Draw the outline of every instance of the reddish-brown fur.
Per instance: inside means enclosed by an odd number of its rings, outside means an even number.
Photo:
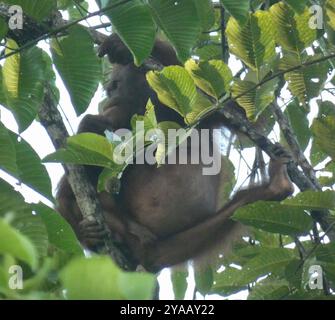
[[[216,209],[221,176],[203,176],[202,171],[203,165],[164,165],[159,168],[145,164],[129,166],[122,179],[120,194],[115,197],[103,191],[99,196],[108,226],[129,248],[135,260],[149,270],[156,270],[182,262],[201,254],[217,243],[224,241],[235,223],[229,219],[237,208],[258,200],[280,200],[292,193],[293,188],[286,172],[287,154],[278,146],[278,157],[271,160],[269,172],[269,183],[238,192],[222,209]],[[149,87],[143,70],[134,66],[130,52],[116,35],[112,35],[100,48],[100,56],[108,54],[110,61],[114,64],[112,78],[107,90],[109,98],[109,103],[102,115],[87,115],[80,124],[79,132],[94,132],[102,135],[106,129],[111,130],[122,128],[129,128],[131,115],[144,113],[147,100],[151,98],[156,108],[158,121],[173,121],[183,124],[182,120],[178,114],[160,103],[155,94]],[[87,247],[93,249],[103,240],[104,232],[96,225],[84,220],[65,176],[60,183],[58,195],[59,211],[71,224],[81,242]],[[179,64],[173,49],[166,43],[157,40],[152,55],[164,65]],[[99,172],[98,168],[87,168],[89,174],[93,183],[96,184]],[[218,123],[217,119],[205,122],[202,127],[213,129]],[[218,124],[229,126],[226,122]]]

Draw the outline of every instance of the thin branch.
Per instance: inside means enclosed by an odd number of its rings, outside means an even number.
[[[102,23],[102,24],[90,27],[96,30],[101,29],[105,29],[110,27],[111,25],[111,23]]]
[[[275,100],[271,106],[271,108],[274,114],[286,141],[288,144],[296,162],[302,169],[305,174],[311,181],[317,190],[322,190],[316,177],[314,169],[308,161],[300,147],[299,143],[293,130],[289,120],[284,114]]]
[[[289,120],[282,111],[278,105],[276,101],[272,103],[271,107],[274,114],[282,132],[296,162],[302,169],[305,175],[305,177],[309,179],[313,187],[312,190],[323,191],[316,176],[314,169],[305,156],[303,152],[300,147],[299,143],[293,130]],[[326,211],[311,211],[311,214],[314,220],[319,223],[324,230],[328,228],[330,223],[328,220],[329,213]],[[329,230],[329,237],[333,242],[335,239],[335,230]],[[319,238],[317,229],[314,226],[313,232],[316,242]]]
[[[50,37],[63,32],[70,28],[71,27],[85,20],[95,16],[101,15],[101,14],[116,8],[131,1],[132,0],[123,0],[118,3],[108,6],[102,9],[95,12],[91,13],[84,17],[78,19],[74,21],[68,23],[47,33],[42,35],[39,37],[28,42],[17,49],[11,52],[0,57],[0,61],[11,56],[16,54],[35,45],[40,41],[45,40]]]
[[[276,79],[274,78],[280,77],[288,73],[299,70],[305,67],[320,63],[331,59],[335,58],[335,53],[334,53],[327,55],[320,58],[312,61],[308,61],[296,66],[283,70],[272,75],[264,79],[254,86],[238,95],[234,97],[234,101],[242,97],[259,88],[263,85],[270,81]]]
[[[221,38],[222,54],[223,60],[227,65],[228,63],[229,57],[229,53],[226,35],[225,36],[226,29],[225,12],[226,12],[223,6],[222,6],[220,11],[221,17]]]

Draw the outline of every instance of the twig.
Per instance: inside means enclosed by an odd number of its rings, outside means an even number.
[[[311,181],[317,190],[322,190],[316,177],[314,169],[308,161],[300,147],[299,143],[293,130],[289,120],[284,114],[278,105],[279,104],[275,101],[271,104],[271,108],[274,114],[282,132],[288,144],[296,162],[302,169],[305,174]]]
[[[229,57],[229,53],[228,48],[227,39],[225,35],[226,30],[225,11],[224,7],[222,5],[220,10],[221,16],[221,38],[222,54],[223,60],[227,65],[228,63]]]
[[[113,4],[95,12],[91,13],[84,17],[78,19],[74,21],[68,23],[47,33],[40,36],[39,37],[28,42],[17,49],[11,52],[0,57],[0,61],[11,56],[20,52],[33,46],[39,42],[59,33],[60,33],[81,22],[92,17],[97,16],[101,14],[116,8],[131,1],[132,0],[123,0],[118,3]]]
[[[102,24],[90,27],[96,30],[101,29],[105,29],[111,26],[111,23],[102,23]]]
[[[282,132],[296,162],[302,169],[304,173],[305,177],[309,179],[311,183],[311,189],[321,191],[322,189],[316,177],[314,169],[308,161],[300,147],[289,120],[282,111],[278,105],[276,101],[272,103],[271,107],[274,114]],[[311,211],[311,214],[314,220],[318,222],[324,230],[328,228],[329,224],[327,217],[330,214],[325,211]],[[333,242],[335,239],[335,230],[329,230],[329,237]],[[313,232],[315,240],[318,241],[318,232],[316,227],[314,227]]]

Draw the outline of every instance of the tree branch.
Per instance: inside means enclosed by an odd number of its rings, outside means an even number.
[[[322,189],[317,178],[316,177],[314,169],[305,156],[303,152],[300,147],[299,143],[293,130],[289,120],[282,111],[278,105],[276,101],[271,104],[271,107],[273,112],[276,117],[278,123],[293,156],[297,165],[301,167],[303,171],[305,176],[310,180],[311,184],[311,188],[307,188],[313,190],[322,191]],[[333,241],[335,241],[335,232],[334,228],[329,229],[329,226],[332,225],[332,221],[328,218],[330,213],[325,210],[323,211],[311,211],[311,214],[315,221],[319,223],[323,230],[328,230],[328,237]],[[300,189],[303,191],[305,189]],[[316,236],[318,234],[313,234]]]
[[[222,53],[223,61],[227,64],[228,64],[229,56],[229,51],[226,35],[225,36],[226,29],[225,12],[226,12],[223,6],[222,5],[220,10],[221,18],[220,16],[221,22],[221,41]]]
[[[65,168],[67,172],[67,178],[74,194],[82,214],[86,219],[95,220],[108,231],[105,221],[102,208],[98,198],[96,189],[92,185],[83,166],[66,165]],[[62,118],[55,104],[50,88],[47,88],[45,96],[44,102],[39,112],[39,119],[46,130],[56,149],[66,146],[66,141],[68,134],[63,122]],[[134,270],[136,266],[124,253],[127,251],[114,239],[110,231],[105,240],[105,244],[100,253],[108,253],[118,265],[125,270]]]
[[[35,45],[40,41],[45,40],[51,37],[52,36],[56,35],[65,31],[71,27],[78,24],[83,21],[95,16],[101,15],[101,14],[116,8],[133,0],[123,0],[119,2],[92,13],[91,13],[84,17],[80,18],[76,20],[60,26],[57,28],[29,41],[20,47],[0,57],[0,61],[18,53]]]
[[[314,169],[308,161],[300,147],[299,143],[294,132],[289,120],[284,114],[278,105],[278,104],[275,100],[271,106],[272,111],[276,117],[277,121],[284,136],[291,150],[294,157],[295,162],[301,167],[305,175],[309,178],[311,182],[314,186],[316,190],[322,190],[316,177]]]

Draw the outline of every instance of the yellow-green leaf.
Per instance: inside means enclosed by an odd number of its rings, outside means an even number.
[[[307,104],[309,100],[315,97],[319,96],[321,89],[323,88],[327,78],[328,67],[327,62],[321,62],[300,68],[296,70],[285,74],[285,79],[288,83],[289,90],[291,91],[292,95],[297,97],[301,103]],[[279,65],[279,69],[283,71],[287,70],[296,66],[298,66],[305,62],[311,62],[319,57],[318,56],[314,56],[303,58],[304,55],[300,55],[292,53],[286,53],[280,61]]]
[[[286,50],[291,51],[296,53],[300,53],[306,48],[311,45],[316,38],[317,34],[317,30],[310,28],[309,23],[311,16],[308,8],[305,9],[303,13],[299,14],[295,12],[289,6],[282,2],[280,2],[270,7],[271,18],[273,21],[273,28],[275,32],[275,36],[276,42],[280,45]]]
[[[226,32],[230,51],[238,57],[250,67],[254,70],[259,70],[261,66],[269,62],[275,55],[275,46],[272,21],[271,16],[268,12],[262,11],[257,11],[256,13],[250,14],[247,23],[241,26],[236,19],[232,18],[229,19]]]
[[[217,60],[203,61],[197,62],[191,59],[185,64],[185,68],[190,74],[199,88],[209,95],[218,99],[224,95],[225,93],[229,91],[230,85],[233,78],[232,73],[229,67],[221,60]]]
[[[335,158],[335,138],[334,140],[335,132],[335,116],[326,116],[328,117],[315,119],[313,124],[312,127],[312,131],[314,135],[315,142],[320,149],[326,153],[334,160]]]
[[[265,83],[265,84],[260,87],[255,88],[256,84],[254,82],[238,80],[234,83],[231,90],[234,98],[236,98],[240,106],[244,108],[249,119],[254,120],[262,113],[269,104],[273,102],[275,98],[275,94],[274,93],[277,87],[278,83],[278,79],[274,79]]]
[[[46,76],[45,72],[46,66],[41,49],[36,46],[18,53],[12,55],[6,59],[2,71],[3,75],[2,80],[2,86],[4,98],[3,104],[12,111],[19,126],[20,132],[24,131],[31,123],[34,120],[42,102],[43,96],[44,81]],[[8,40],[7,45],[6,53],[10,53],[14,49],[18,48],[17,44],[12,40]]]
[[[335,0],[327,0],[327,1],[325,5],[326,11],[326,17],[327,23],[334,31],[335,29]]]
[[[3,68],[3,85],[8,94],[11,98],[18,98],[19,92],[19,88],[20,66],[20,54],[14,54],[6,59]],[[10,38],[7,42],[8,48],[5,53],[8,54],[12,51],[15,50],[19,47],[15,41]]]
[[[152,71],[147,74],[147,79],[150,85],[157,93],[160,101],[165,105],[173,109],[177,112],[184,117],[190,112],[192,111],[192,106],[194,106],[198,95],[194,81],[188,73],[183,67],[179,66],[171,66],[165,68],[160,72]]]

